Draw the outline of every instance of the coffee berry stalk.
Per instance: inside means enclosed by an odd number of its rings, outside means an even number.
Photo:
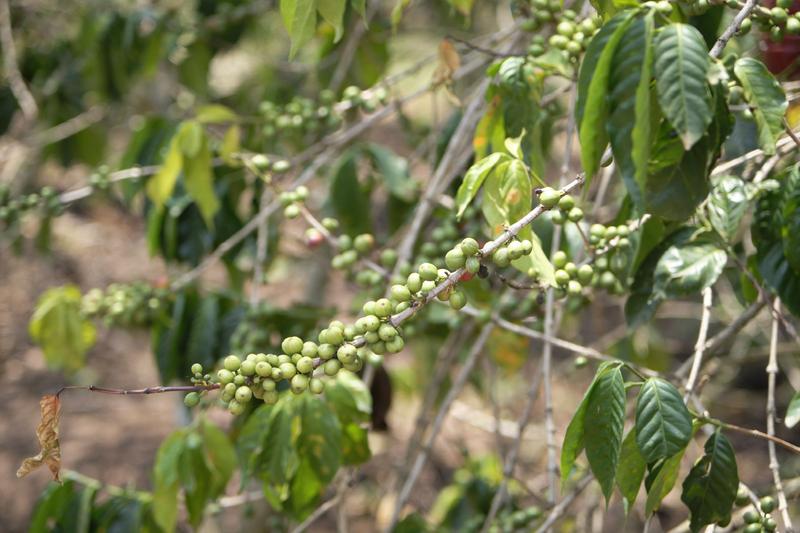
[[[243,359],[235,355],[225,356],[221,368],[215,373],[205,373],[199,362],[192,365],[192,381],[195,385],[221,389],[220,399],[234,416],[243,413],[247,404],[256,399],[268,404],[277,403],[279,385],[286,382],[293,394],[301,394],[308,390],[317,394],[323,393],[325,386],[322,376],[334,377],[341,369],[358,372],[367,361],[387,353],[398,353],[404,348],[405,342],[400,324],[409,319],[422,307],[435,298],[447,302],[455,310],[463,308],[467,303],[465,294],[456,286],[465,274],[480,268],[480,260],[512,245],[506,246],[527,225],[549,208],[542,203],[510,226],[498,237],[481,248],[475,239],[467,237],[445,255],[445,262],[452,270],[437,268],[433,263],[423,263],[402,282],[392,285],[389,292],[390,297],[367,301],[362,307],[363,315],[349,325],[337,320],[321,331],[315,341],[294,336],[283,339],[280,353],[250,353]],[[191,392],[185,398],[186,406],[193,407],[200,402],[201,392]],[[560,196],[579,186],[584,181],[581,175],[559,192]],[[365,250],[375,244],[363,237],[358,247]],[[513,241],[520,243],[513,248],[525,249],[524,241]]]

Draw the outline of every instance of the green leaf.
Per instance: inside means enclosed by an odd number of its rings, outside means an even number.
[[[237,459],[235,450],[227,435],[215,425],[207,420],[203,420],[201,424],[204,450],[206,461],[211,473],[211,487],[210,494],[213,499],[222,494],[237,465]]]
[[[195,120],[202,124],[215,124],[238,121],[239,117],[235,112],[226,106],[218,104],[210,104],[199,107],[196,111],[195,116]]]
[[[613,365],[602,370],[595,378],[596,383],[589,398],[584,417],[584,442],[587,456],[592,472],[599,483],[608,503],[613,491],[615,478],[620,456],[624,425],[625,411],[625,385],[619,365]]]
[[[776,142],[784,130],[784,117],[788,104],[782,87],[761,61],[750,57],[744,57],[737,60],[734,66],[734,73],[742,85],[745,98],[752,109],[758,132],[759,144],[766,154],[771,155],[775,153]]]
[[[678,297],[696,294],[704,289],[713,285],[721,273],[727,261],[727,254],[714,243],[702,238],[682,244],[677,244],[668,248],[659,259],[654,272],[654,292],[669,297]]]
[[[784,423],[787,428],[793,428],[800,420],[800,390],[794,394],[794,395],[787,408],[786,414],[784,418]]]
[[[334,170],[330,186],[330,199],[331,205],[345,232],[352,235],[371,232],[372,226],[371,222],[370,201],[369,195],[362,187],[358,178],[356,160],[357,152],[350,151],[343,156],[338,165]]]
[[[650,105],[649,79],[652,68],[652,42],[653,24],[651,15],[635,18],[625,30],[621,43],[615,50],[610,69],[608,101],[609,113],[606,125],[610,138],[613,154],[626,187],[635,205],[642,207],[644,203],[643,191],[648,171],[647,163],[649,159]]]
[[[291,46],[289,55],[290,59],[294,58],[299,48],[306,44],[313,36],[316,30],[316,24],[317,0],[280,0],[280,9],[284,24],[291,38]]]
[[[343,34],[343,18],[347,2],[347,0],[317,0],[317,8],[323,19],[334,27],[335,33],[334,42],[338,42],[341,38]]]
[[[81,292],[75,285],[67,285],[50,289],[41,294],[29,323],[29,333],[33,341],[41,346],[48,366],[72,372],[82,368],[85,363],[85,354],[94,343],[96,338],[96,330],[92,323],[84,318],[81,313]]]
[[[510,159],[508,154],[500,152],[496,152],[484,158],[472,165],[465,175],[456,195],[457,218],[461,217],[468,206],[475,197],[489,174],[492,172],[497,165]]]
[[[632,428],[623,441],[620,454],[620,459],[616,475],[616,482],[623,497],[623,502],[626,514],[629,513],[634,504],[640,488],[646,469],[646,463],[639,450],[636,440],[637,440],[636,429]]]
[[[412,202],[416,200],[418,193],[418,189],[416,183],[411,177],[407,160],[388,149],[376,144],[371,143],[364,146],[381,178],[385,180],[386,186],[393,195],[407,202]]]
[[[697,29],[687,24],[673,23],[660,30],[655,42],[655,74],[659,100],[663,113],[680,136],[685,149],[689,150],[704,134],[712,119],[713,113],[710,92],[707,81],[710,60],[703,36]]]
[[[342,424],[360,424],[369,421],[372,411],[372,397],[366,384],[357,376],[351,372],[345,370],[339,372],[334,380],[327,383],[325,389],[325,398]]]
[[[744,182],[739,178],[731,176],[721,176],[715,183],[709,198],[707,205],[709,220],[716,231],[726,242],[732,243],[737,234],[742,220],[749,206],[748,192]]]
[[[651,468],[651,472],[646,481],[647,491],[647,497],[645,505],[645,514],[650,515],[658,509],[662,501],[673,488],[677,480],[680,468],[680,464],[686,448],[669,458],[658,462]]]
[[[156,174],[149,178],[147,182],[146,189],[147,194],[151,201],[158,207],[162,207],[172,194],[179,175],[183,167],[183,154],[176,134],[171,141],[164,161]]]
[[[784,254],[791,268],[796,272],[800,272],[800,164],[795,164],[786,176],[782,194],[781,223],[780,234],[783,245]]]
[[[213,184],[214,178],[211,155],[207,141],[204,139],[200,149],[194,157],[184,157],[184,184],[190,196],[197,205],[206,224],[209,228],[213,228],[215,214],[219,211],[220,205],[215,193]]]
[[[674,455],[687,446],[692,436],[692,418],[684,403],[678,390],[669,382],[660,378],[650,378],[642,385],[637,400],[635,417],[636,441],[643,457],[647,463],[652,463],[660,459],[665,459]]]
[[[729,520],[738,488],[739,482],[735,453],[729,441],[718,429],[706,442],[704,448],[705,454],[693,467],[684,481],[681,499],[690,510],[690,529],[694,532],[699,531],[703,526],[719,522],[725,523]]]
[[[602,155],[609,141],[606,126],[608,119],[608,97],[611,66],[615,51],[632,20],[632,13],[626,12],[617,15],[607,22],[591,40],[580,68],[576,109],[576,117],[579,127],[579,136],[581,144],[581,161],[588,181],[597,172]]]
[[[219,146],[219,154],[226,164],[233,166],[238,164],[238,162],[233,155],[240,151],[241,147],[241,128],[237,125],[233,125],[228,128]]]
[[[178,507],[177,498],[179,478],[179,462],[185,446],[185,431],[179,430],[169,435],[161,445],[157,453],[154,468],[153,517],[160,528],[167,532],[174,531],[177,518]]]
[[[590,397],[596,385],[596,376],[586,392],[567,428],[562,446],[560,461],[561,480],[562,484],[562,490],[570,475],[577,458],[580,454],[584,447],[585,421],[585,416]]]
[[[217,339],[219,332],[219,300],[216,295],[210,294],[202,299],[194,315],[189,333],[186,352],[189,360],[200,363],[207,368],[212,368],[218,356],[217,349]],[[183,369],[187,374],[189,369]]]

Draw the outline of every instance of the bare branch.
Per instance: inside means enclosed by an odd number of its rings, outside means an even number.
[[[684,402],[688,401],[688,399],[694,392],[699,372],[702,364],[703,356],[706,346],[706,341],[712,304],[712,289],[709,287],[702,291],[703,295],[703,308],[698,336],[692,361],[691,371],[687,380]]]
[[[8,0],[0,0],[0,43],[2,47],[4,67],[11,91],[19,104],[23,114],[28,121],[34,121],[38,114],[38,107],[20,72],[15,44],[12,30],[10,9]]]
[[[756,6],[756,0],[747,0],[741,10],[736,15],[727,28],[723,32],[717,40],[709,53],[712,58],[717,59],[720,57],[727,43],[740,28],[743,22],[749,15]]]

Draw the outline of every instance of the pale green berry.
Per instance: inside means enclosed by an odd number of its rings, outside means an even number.
[[[356,347],[350,344],[345,344],[339,348],[337,352],[337,359],[343,363],[347,363],[351,362],[355,359],[357,350]]]
[[[240,369],[240,373],[245,376],[252,376],[255,372],[255,363],[251,360],[247,360],[241,363]]]
[[[406,285],[396,284],[392,286],[390,291],[391,297],[399,302],[405,302],[411,300],[411,292]]]
[[[456,247],[447,252],[445,256],[445,263],[448,269],[452,271],[458,270],[464,266],[466,260],[465,253],[458,247]]]
[[[324,382],[318,378],[312,378],[309,383],[309,389],[312,393],[317,394],[321,394],[324,392],[325,386]]]
[[[381,340],[387,341],[397,336],[397,331],[392,325],[388,324],[382,324],[378,330],[378,334]]]
[[[296,364],[297,371],[303,374],[308,374],[312,372],[314,368],[313,361],[310,357],[304,357],[306,356],[300,358],[300,360]]]
[[[200,399],[200,395],[196,392],[189,392],[184,398],[184,402],[185,406],[190,408],[194,407],[199,404]]]
[[[279,369],[283,378],[286,379],[290,379],[296,374],[297,370],[294,364],[290,363],[284,363],[280,365]]]
[[[463,239],[460,245],[462,252],[467,256],[472,256],[476,254],[479,250],[479,244],[474,238],[468,237]]]
[[[393,308],[392,304],[387,298],[382,298],[377,300],[375,306],[375,314],[377,317],[384,318],[388,317],[392,314]]]
[[[337,359],[331,359],[324,364],[323,369],[324,373],[329,376],[334,376],[338,373],[341,368],[341,362]]]
[[[220,369],[217,373],[217,377],[219,382],[224,385],[232,382],[234,378],[234,374],[230,371],[226,369]]]
[[[462,308],[466,305],[467,301],[465,294],[461,291],[456,290],[451,293],[449,300],[450,307],[454,309],[458,310]]]
[[[301,374],[297,374],[292,378],[290,383],[291,389],[294,394],[300,394],[306,390],[308,386],[309,378]]]
[[[436,266],[430,263],[424,263],[419,266],[418,271],[420,278],[425,281],[433,281],[437,279],[438,275],[438,270]]]
[[[240,368],[241,362],[240,358],[235,355],[229,355],[224,359],[223,363],[223,367],[227,370],[234,372]]]
[[[194,363],[191,367],[191,373],[194,374],[202,374],[203,370],[203,366],[198,363]]]
[[[242,404],[244,404],[250,401],[252,397],[252,393],[251,389],[247,386],[241,386],[236,389],[235,397],[236,401]]]
[[[336,347],[332,344],[320,344],[317,350],[318,355],[321,359],[326,360],[330,359],[336,354]]]
[[[269,363],[265,362],[260,362],[256,363],[255,367],[255,371],[258,376],[263,377],[267,377],[271,376],[272,372],[272,367]]]
[[[263,391],[267,392],[276,390],[277,384],[272,380],[265,380],[261,383]]]
[[[419,292],[421,288],[422,282],[421,276],[417,272],[412,272],[407,278],[406,285],[411,293],[415,293]]]
[[[282,350],[288,355],[292,355],[301,352],[303,345],[303,341],[298,337],[294,336],[292,337],[288,337],[284,339],[281,345]]]

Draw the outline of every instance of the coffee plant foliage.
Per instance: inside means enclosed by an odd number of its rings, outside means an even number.
[[[165,438],[153,460],[151,491],[114,487],[70,471],[59,475],[59,394],[42,399],[41,453],[22,464],[19,476],[47,463],[58,482],[47,486],[31,516],[31,531],[173,531],[184,523],[196,529],[238,491],[248,496],[254,486],[272,510],[268,529],[285,530],[310,518],[327,498],[340,498],[372,456],[370,435],[387,408],[370,387],[385,361],[407,350],[433,370],[435,350],[458,334],[503,366],[522,369],[528,340],[558,337],[553,312],[576,316],[607,299],[623,303],[628,332],[650,327],[659,307],[670,300],[693,298],[726,283],[747,309],[773,305],[787,331],[800,315],[800,171],[789,92],[798,88],[769,69],[756,48],[762,33],[777,42],[800,32],[800,17],[780,1],[772,9],[739,2],[602,0],[590,4],[543,0],[514,0],[508,5],[461,0],[385,3],[354,0],[200,1],[179,4],[81,6],[57,22],[42,20],[35,8],[12,2],[10,23],[18,45],[19,83],[0,86],[0,129],[11,138],[25,138],[25,162],[17,172],[34,177],[49,163],[93,169],[83,185],[64,190],[27,181],[0,183],[1,245],[22,254],[33,244],[44,254],[59,246],[50,236],[58,217],[93,196],[143,219],[147,251],[166,265],[169,278],[83,289],[70,284],[45,290],[30,318],[29,332],[49,367],[70,378],[91,362],[99,328],[148,330],[162,386],[127,391],[90,387],[93,391],[126,394],[181,392],[191,421]],[[402,490],[393,519],[380,526],[399,531],[493,531],[547,529],[567,511],[551,504],[588,485],[609,504],[620,498],[626,512],[651,517],[671,492],[679,493],[691,531],[738,520],[748,495],[728,433],[749,430],[713,418],[699,403],[700,391],[680,359],[621,351],[613,357],[560,341],[579,366],[597,358],[596,372],[557,446],[554,428],[546,429],[548,490],[534,506],[497,456],[469,457],[426,514],[404,513]],[[412,34],[420,17],[469,39],[447,38],[434,50],[420,49],[407,71],[390,70],[396,40]],[[311,293],[304,304],[258,297],[272,270],[296,263]],[[767,498],[744,518],[746,531],[774,531],[773,504]],[[449,105],[421,121],[402,106],[434,91]],[[233,73],[218,70],[227,56],[254,48],[269,60]],[[466,376],[441,386],[435,408],[445,415]],[[328,278],[346,279],[348,297],[322,298]],[[800,421],[800,397],[796,393],[780,417],[788,428]],[[391,137],[363,135],[395,116]],[[401,88],[407,79],[425,79],[418,95]],[[467,385],[486,393],[485,376],[475,372]],[[219,264],[224,284],[200,275]],[[29,117],[20,91],[29,92],[37,107]],[[490,20],[493,10],[504,10],[505,29]],[[233,415],[223,426],[213,412],[222,407]],[[706,358],[725,348],[708,341]],[[464,348],[463,370],[475,366]],[[312,275],[307,262],[325,265]],[[549,347],[533,356],[550,360]]]

